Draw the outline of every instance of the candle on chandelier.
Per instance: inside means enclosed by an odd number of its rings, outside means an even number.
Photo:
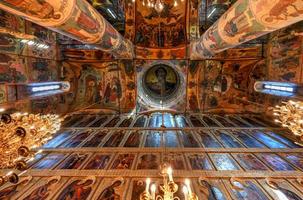
[[[187,186],[184,185],[182,189],[184,194],[185,200],[188,200],[188,190]]]
[[[149,188],[151,180],[149,179],[151,178],[147,178],[146,181],[146,189],[145,187],[146,192],[149,192]]]
[[[188,192],[189,196],[192,194],[191,188],[190,185],[190,180],[189,179],[185,179],[185,184],[187,187]]]
[[[151,186],[151,194],[152,200],[154,200],[156,195],[156,186],[157,185],[153,184]]]
[[[172,172],[173,171],[171,167],[169,167],[167,168],[167,172],[169,179],[169,181],[172,182],[173,181]]]

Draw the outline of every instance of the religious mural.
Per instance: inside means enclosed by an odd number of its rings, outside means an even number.
[[[58,169],[78,169],[85,161],[88,156],[88,154],[81,154],[75,153],[77,154],[73,154],[70,156],[65,160],[58,166]]]
[[[33,200],[51,198],[49,197],[53,196],[53,192],[61,185],[62,187],[62,183],[64,183],[65,182],[61,180],[61,177],[54,176],[46,179],[45,178],[38,181],[36,185],[29,190],[27,195],[23,195],[22,199],[27,200]]]
[[[36,169],[51,169],[51,168],[56,166],[61,161],[65,156],[65,154],[56,153],[52,153],[48,155],[41,160],[34,164],[31,168]]]
[[[159,168],[160,160],[159,154],[144,154],[139,156],[139,160],[140,160],[137,166],[137,169],[157,169]]]
[[[303,200],[302,193],[301,193],[295,189],[295,188],[285,181],[277,179],[278,180],[273,180],[269,178],[269,179],[264,180],[260,180],[260,182],[263,186],[264,183],[264,187],[268,193],[269,192],[274,198],[282,198],[294,200]]]
[[[122,88],[123,88],[121,92],[122,93],[120,101],[120,110],[123,112],[132,112],[136,105],[137,96],[137,92],[136,73],[134,62],[133,60],[121,60],[120,64],[119,62],[120,69],[119,80],[120,78]]]
[[[135,90],[135,79],[132,72],[126,75],[125,68],[121,69],[121,68],[117,62],[107,62],[95,64],[85,64],[69,62],[67,63],[63,63],[65,80],[69,81],[71,84],[70,96],[73,99],[69,109],[73,109],[77,107],[86,107],[88,106],[92,108],[108,108],[116,110],[119,110],[120,106],[120,101],[130,104],[126,106],[123,106],[125,111],[129,111],[134,106]],[[129,80],[124,79],[126,76],[130,76]],[[124,95],[127,90],[127,94],[125,97]],[[133,101],[128,103],[128,100]],[[123,80],[123,83],[120,81]]]
[[[88,162],[84,168],[85,169],[105,169],[109,163],[111,157],[109,156],[111,155],[97,154],[95,155],[94,155],[92,159]]]
[[[8,184],[1,187],[0,188],[0,199],[3,200],[7,200],[12,198],[16,198],[22,194],[19,192],[25,189],[27,189],[34,184],[32,183],[38,180],[35,177],[33,181],[33,177],[29,176],[28,176],[20,179],[18,183],[14,184]]]
[[[213,168],[209,160],[205,154],[192,154],[194,155],[190,155],[187,157],[190,163],[192,171],[193,170],[211,170]]]
[[[19,57],[16,55],[9,55],[4,53],[0,53],[0,66],[1,70],[0,75],[0,80],[1,82],[12,83],[23,83],[27,81],[28,79],[28,75],[26,65],[26,59],[23,57]]]
[[[162,48],[177,47],[186,43],[185,21],[186,17],[185,6],[186,1],[182,1],[176,6],[173,1],[164,1],[164,7],[162,12],[158,13],[156,8],[152,8],[145,6],[139,0],[136,4],[136,34],[135,41],[136,45],[146,47],[158,48]]]
[[[169,96],[173,94],[177,88],[179,83],[178,84],[179,79],[178,76],[175,71],[171,68],[165,65],[155,65],[146,72],[145,76],[143,81],[144,81],[146,88],[149,94],[153,96],[160,97],[165,97]]]
[[[18,37],[11,34],[6,33],[2,31],[0,34],[0,51],[3,52],[17,54],[21,54],[21,55],[26,53],[24,50],[24,46],[23,44],[19,42]],[[18,33],[25,33],[25,21],[19,17],[6,12],[2,10],[0,10],[0,28],[6,30],[4,29],[15,31]]]
[[[95,199],[100,200],[107,200],[111,199],[116,200],[122,200],[126,198],[124,197],[126,194],[125,192],[128,182],[127,182],[122,178],[114,178],[116,179],[109,178],[105,178],[99,187],[99,192],[95,195]]]
[[[139,147],[140,145],[143,134],[141,132],[135,131],[136,132],[131,132],[128,137],[124,145],[124,147]]]
[[[230,184],[226,183],[231,190],[232,192],[231,194],[233,198],[240,199],[247,199],[264,200],[268,200],[270,199],[267,195],[264,190],[262,190],[256,182],[252,180],[245,180],[241,181],[236,180],[232,180],[231,179]]]
[[[172,60],[168,61],[164,60],[156,60],[152,61],[142,60],[138,60],[135,62],[137,74],[137,87],[138,88],[137,95],[142,98],[138,98],[137,107],[137,111],[142,111],[150,109],[154,109],[162,106],[171,109],[183,110],[185,109],[184,105],[186,104],[184,97],[186,96],[186,92],[184,88],[186,87],[187,66],[187,62],[184,60]],[[161,89],[160,85],[164,85],[165,85],[164,98],[161,98]],[[160,83],[162,79],[163,84]],[[171,90],[173,92],[168,92]],[[162,100],[162,102],[159,101]]]
[[[135,158],[135,154],[120,154],[116,156],[115,161],[114,160],[112,167],[110,168],[115,169],[132,169],[133,162]]]
[[[84,179],[73,180],[69,180],[69,181],[67,184],[59,194],[59,195],[54,198],[54,199],[61,200],[70,200],[68,199],[82,200],[89,199],[89,197],[91,194],[94,188],[94,185],[96,185],[96,178],[92,176],[93,177],[88,177]]]
[[[195,182],[197,182],[196,186],[197,190],[196,189],[198,197],[202,199],[215,200],[225,200],[229,199],[227,197],[228,195],[224,188],[224,186],[221,180],[217,180],[198,178],[200,179]]]
[[[302,53],[303,49],[302,36],[296,36],[294,33],[303,31],[302,27],[303,23],[300,22],[292,26],[292,29],[284,29],[279,31],[272,34],[272,38],[269,43],[268,53],[269,55],[268,61],[269,73],[269,80],[287,82],[300,83],[303,81],[301,72],[302,70]]]
[[[201,106],[201,110],[209,112],[221,112],[219,111],[228,112],[242,112],[246,111],[255,112],[262,112],[264,107],[258,107],[254,105],[249,102],[247,96],[255,99],[259,101],[265,100],[261,98],[256,99],[256,97],[260,97],[261,95],[255,94],[253,87],[254,80],[265,77],[262,74],[258,76],[253,74],[258,72],[251,70],[256,68],[255,67],[257,60],[255,60],[222,61],[206,60],[201,66],[200,72],[195,74],[199,74],[199,93],[198,91]],[[193,106],[193,103],[189,104]],[[195,63],[194,61],[191,62]],[[198,64],[195,65],[199,66]]]
[[[43,41],[43,44],[48,45],[48,48],[41,50],[41,48],[36,47],[32,47],[28,45],[27,46],[28,56],[43,58],[52,60],[56,60],[58,59],[58,55],[57,54],[58,48],[56,40],[57,39],[57,35],[56,33],[34,23],[33,23],[26,21],[27,33],[32,35],[36,37],[38,42],[39,41]]]

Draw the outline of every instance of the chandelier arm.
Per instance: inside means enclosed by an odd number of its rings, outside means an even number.
[[[155,199],[156,200],[164,200],[162,196],[158,195],[157,195]]]

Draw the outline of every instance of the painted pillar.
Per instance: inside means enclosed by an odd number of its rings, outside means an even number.
[[[204,33],[200,39],[192,43],[190,47],[191,59],[198,59],[210,57],[215,54],[261,36],[303,20],[303,0],[239,0],[227,11],[222,15],[218,21],[214,24]]]
[[[103,51],[110,53],[119,58],[133,58],[133,46],[131,42],[123,38],[121,34],[113,28],[111,24],[104,19],[86,0],[7,0],[0,0],[0,8],[6,11],[22,17],[28,20],[74,39],[86,44],[89,44]]]

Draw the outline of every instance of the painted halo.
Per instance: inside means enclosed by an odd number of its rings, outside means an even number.
[[[169,108],[173,106],[179,102],[184,97],[186,89],[184,88],[186,87],[185,83],[186,78],[179,67],[169,62],[156,61],[148,65],[143,67],[142,70],[138,76],[138,88],[140,88],[138,91],[139,99],[140,103],[152,108],[161,108],[163,105],[163,108]],[[161,87],[165,88],[164,91],[162,89],[163,95],[161,92]],[[163,81],[166,84],[163,86]]]

